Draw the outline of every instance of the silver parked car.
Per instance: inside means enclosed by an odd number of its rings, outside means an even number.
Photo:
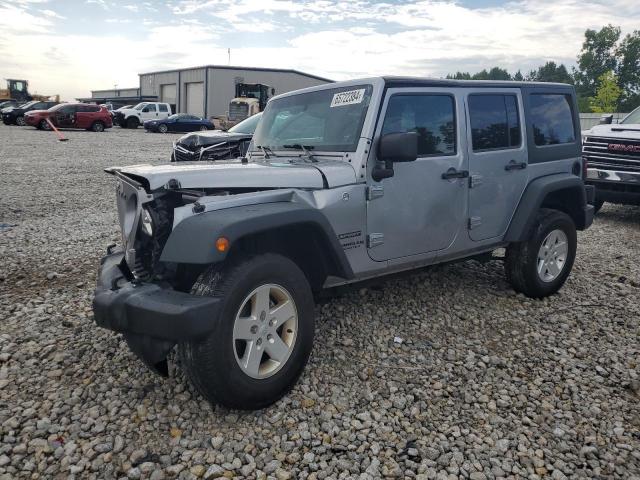
[[[482,256],[504,247],[506,276],[515,290],[536,299],[557,293],[570,273],[576,255],[577,231],[589,228],[593,218],[593,187],[585,186],[575,91],[571,85],[542,83],[484,82],[378,77],[324,85],[280,95],[269,101],[245,158],[197,164],[142,165],[107,169],[114,176],[123,245],[110,248],[102,261],[94,303],[96,324],[123,333],[131,349],[156,372],[167,374],[166,356],[176,345],[190,380],[209,401],[242,410],[260,408],[275,402],[295,384],[311,352],[314,333],[314,291],[438,263]]]

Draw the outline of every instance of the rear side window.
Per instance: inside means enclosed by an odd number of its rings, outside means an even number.
[[[539,146],[562,144],[575,142],[576,140],[572,109],[571,96],[563,94],[532,94],[530,97],[530,113],[532,121],[532,125],[535,144]]]
[[[521,131],[517,101],[517,97],[514,95],[496,94],[469,95],[469,109],[472,137],[473,151],[515,148],[521,145]]]
[[[159,111],[162,112],[168,112],[168,109],[167,105],[163,104],[160,104],[159,107]]]
[[[381,134],[408,132],[414,132],[418,134],[418,156],[439,155],[452,155],[456,153],[455,106],[453,97],[447,95],[423,94],[418,95],[393,95],[389,101]]]

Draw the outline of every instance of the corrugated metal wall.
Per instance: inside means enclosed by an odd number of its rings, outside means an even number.
[[[613,115],[613,124],[617,123],[625,117],[628,113],[612,113],[608,114],[604,113],[579,113],[580,120],[581,130],[585,130],[589,129],[594,126],[599,124],[600,118],[604,115]]]
[[[118,97],[135,97],[139,96],[139,88],[124,88],[126,89],[96,90],[91,92],[93,98]]]
[[[220,69],[210,68],[208,82],[207,116],[221,116],[226,115],[230,101],[235,95],[235,83],[262,83],[275,88],[275,95],[326,83],[327,82],[292,72],[265,71],[238,69]]]
[[[236,83],[262,83],[275,88],[277,94],[326,83],[325,81],[313,78],[293,72],[263,71],[259,70],[207,67],[168,72],[152,73],[140,75],[141,96],[156,96],[160,99],[162,85],[176,84],[176,111],[180,113],[188,113],[187,100],[187,84],[205,82],[203,105],[204,114],[208,117],[226,115],[229,103],[234,96]],[[203,112],[188,112],[197,114]]]

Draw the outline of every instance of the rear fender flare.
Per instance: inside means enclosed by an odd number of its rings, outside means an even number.
[[[587,205],[587,196],[583,180],[579,177],[568,173],[554,174],[538,178],[529,183],[522,196],[505,236],[505,241],[516,242],[526,240],[529,231],[535,220],[538,211],[542,206],[549,194],[565,190],[580,192],[573,201],[576,205],[566,205],[567,209],[572,209],[578,212],[584,212]],[[572,215],[578,229],[584,229],[589,225],[581,225],[580,214]]]

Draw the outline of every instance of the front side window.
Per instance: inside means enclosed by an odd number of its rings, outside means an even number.
[[[257,127],[253,144],[274,149],[284,149],[289,145],[302,145],[318,151],[337,151],[352,152],[356,150],[373,89],[371,85],[353,86],[319,90],[288,96],[269,102]]]
[[[521,145],[521,132],[516,95],[498,94],[475,94],[469,96],[469,112],[471,128],[473,150],[477,151],[501,149],[515,148]]]
[[[576,138],[571,105],[571,96],[563,94],[532,94],[530,97],[530,111],[535,145],[540,146],[571,143],[575,142]]]
[[[154,104],[149,104],[145,106],[142,111],[145,112],[156,112],[156,105]]]
[[[453,155],[456,151],[455,104],[453,97],[447,95],[425,94],[417,95],[393,95],[389,101],[381,134],[412,132],[418,133],[418,156],[437,155]]]

